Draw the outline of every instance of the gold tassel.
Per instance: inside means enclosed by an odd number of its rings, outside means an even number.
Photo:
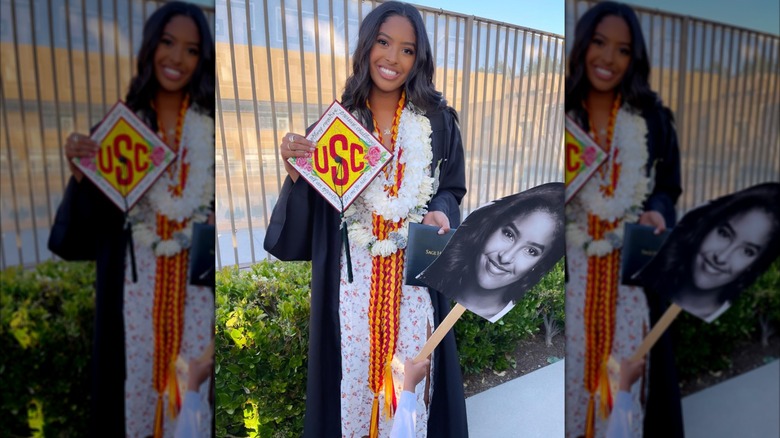
[[[600,406],[600,414],[602,419],[605,419],[609,417],[611,411],[612,401],[611,392],[608,369],[607,368],[607,361],[602,361],[602,364],[600,368],[599,382]]]
[[[594,408],[595,410],[594,403],[594,396],[592,393],[589,398],[588,406],[587,411],[586,425],[585,436],[587,438],[593,438],[595,430],[594,429],[594,419],[595,415]]]
[[[177,417],[180,405],[180,398],[177,375],[176,372],[176,361],[173,357],[169,365],[167,384],[167,390],[169,398],[168,403],[169,416],[174,419]]]
[[[394,413],[394,388],[391,361],[389,358],[386,362],[384,373],[384,408],[385,418],[389,420],[393,417]],[[390,358],[393,356],[389,356]]]
[[[162,394],[158,394],[155,416],[154,425],[154,438],[163,438],[163,407]]]
[[[378,433],[379,411],[379,407],[378,394],[375,394],[372,406],[371,421],[370,425],[369,438],[377,438],[379,434]]]

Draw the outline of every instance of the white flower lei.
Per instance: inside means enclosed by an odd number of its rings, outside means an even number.
[[[406,247],[409,222],[420,223],[427,211],[426,207],[434,193],[434,179],[428,175],[432,156],[431,136],[432,132],[429,119],[414,109],[411,104],[403,109],[399,122],[398,135],[393,153],[394,159],[387,165],[391,167],[390,177],[380,173],[345,213],[345,219],[350,237],[356,245],[367,247],[372,256],[388,256]],[[372,227],[363,224],[372,224],[372,212],[381,215],[384,219],[396,222],[406,219],[403,226],[395,232],[391,232],[387,239],[379,240],[373,235]],[[396,197],[389,197],[383,188],[394,183],[397,166],[397,160],[405,164],[403,179]],[[404,155],[398,156],[402,149]]]
[[[621,167],[620,176],[612,197],[606,198],[599,188],[608,184],[611,177],[609,172],[603,177],[600,172],[596,172],[583,188],[572,203],[567,208],[567,216],[574,219],[567,224],[566,235],[571,245],[584,247],[588,256],[604,256],[621,247],[623,238],[623,223],[637,221],[644,201],[651,189],[652,179],[646,176],[645,167],[648,156],[646,143],[647,129],[645,119],[622,106],[618,112],[615,123],[615,128],[610,155]],[[611,221],[618,220],[617,227],[603,239],[595,240],[587,232],[587,214],[591,214],[602,220]],[[615,148],[619,148],[620,153],[614,156]]]
[[[179,151],[180,162],[172,178],[168,171],[164,172],[130,213],[130,220],[133,227],[133,236],[138,244],[151,247],[156,256],[172,256],[191,246],[192,223],[205,221],[210,211],[210,205],[214,197],[214,177],[213,173],[214,159],[213,147],[214,125],[212,118],[198,112],[195,107],[190,107],[185,114]],[[156,232],[156,216],[157,212],[170,220],[180,222],[189,219],[187,226],[182,230],[174,234],[172,239],[162,240]],[[173,197],[169,191],[169,186],[177,185],[183,164],[189,165],[187,181],[180,197]],[[182,154],[185,148],[188,154]]]

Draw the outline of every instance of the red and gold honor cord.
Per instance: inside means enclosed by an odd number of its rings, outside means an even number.
[[[405,250],[399,249],[388,257],[377,256],[372,258],[371,284],[369,308],[370,355],[368,384],[374,394],[372,409],[369,438],[378,437],[379,411],[379,394],[384,386],[384,412],[387,419],[393,417],[397,403],[393,381],[391,365],[399,330],[399,315],[402,287]],[[373,213],[372,219],[372,231],[377,240],[385,240],[391,232],[399,230],[404,225],[404,220],[393,222]],[[384,187],[388,196],[397,196],[403,179],[405,166],[398,160],[390,165],[396,165],[395,177],[392,184]],[[396,147],[400,117],[405,104],[405,92],[402,92],[393,121],[391,143],[392,149]],[[382,143],[381,132],[374,117],[374,127]],[[402,151],[398,151],[399,158]]]
[[[584,382],[589,395],[585,437],[590,438],[595,434],[595,394],[600,394],[600,416],[605,419],[611,412],[613,400],[610,387],[607,366],[611,351],[615,328],[615,313],[617,300],[620,257],[620,251],[615,250],[605,256],[588,256],[588,266],[585,302],[585,328],[586,340]],[[605,221],[592,214],[588,214],[588,233],[594,241],[604,239],[606,235],[616,229],[620,220]],[[604,197],[613,197],[619,179],[621,166],[610,160],[605,165],[611,167],[609,183],[600,187]],[[608,152],[614,157],[618,151],[612,151],[612,143],[617,115],[620,105],[620,95],[614,100],[608,126],[606,142]],[[591,129],[594,139],[599,142],[595,130]],[[602,176],[605,169],[601,168]]]
[[[184,308],[186,295],[188,260],[189,251],[184,249],[173,256],[158,256],[156,262],[153,314],[154,345],[153,379],[154,387],[158,394],[154,424],[154,438],[163,437],[163,415],[164,411],[163,400],[166,390],[168,395],[168,413],[174,419],[180,410],[182,399],[180,394],[176,372],[176,362],[179,354],[184,324]],[[172,197],[180,197],[187,183],[189,166],[183,162],[186,150],[182,151],[181,139],[183,123],[189,100],[188,96],[183,99],[177,119],[176,133],[174,141],[175,148],[180,151],[178,162],[180,171],[178,181],[168,189]],[[178,222],[156,213],[156,231],[161,240],[173,239],[173,234],[186,228],[188,221]],[[159,117],[158,122],[163,141],[169,143]]]

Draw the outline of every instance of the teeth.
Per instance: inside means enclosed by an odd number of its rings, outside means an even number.
[[[595,68],[596,73],[604,77],[611,78],[612,76],[612,72],[608,70],[601,68],[597,68],[599,67]]]
[[[385,75],[394,77],[398,75],[398,73],[396,72],[383,67],[379,67],[379,71]]]
[[[181,72],[177,70],[169,68],[164,68],[165,73],[170,76],[179,78],[177,77],[181,76]]]

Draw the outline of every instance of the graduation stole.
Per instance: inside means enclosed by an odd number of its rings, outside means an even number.
[[[585,301],[585,328],[586,340],[584,381],[589,394],[585,438],[593,438],[595,431],[595,394],[600,393],[600,415],[605,419],[611,411],[613,402],[607,366],[611,351],[615,328],[615,312],[617,299],[620,262],[620,251],[614,250],[603,256],[593,255],[588,257],[587,279]],[[620,218],[613,221],[603,220],[594,214],[588,213],[588,233],[594,241],[603,239],[620,225]],[[604,197],[613,197],[620,178],[621,165],[610,159],[606,164],[607,170],[602,165],[602,176],[609,172],[608,183],[599,188]],[[615,153],[612,143],[618,111],[621,105],[619,94],[614,100],[608,124],[606,142],[608,152],[612,157]],[[598,143],[598,137],[591,122],[591,135]]]
[[[374,395],[373,399],[369,437],[374,438],[378,437],[379,409],[379,394],[384,385],[384,411],[386,419],[393,417],[397,403],[393,381],[391,365],[399,330],[399,313],[402,288],[405,250],[400,248],[388,256],[372,256],[371,284],[369,309],[370,355],[368,382]],[[379,240],[387,239],[390,232],[396,231],[403,226],[405,219],[394,222],[372,212],[372,234]],[[391,184],[384,187],[385,194],[389,197],[397,197],[404,177],[405,165],[400,162],[400,157],[403,151],[398,151],[398,159],[385,168],[386,173],[391,166],[396,166],[394,179],[389,175]],[[393,150],[396,146],[400,117],[406,102],[405,92],[402,92],[392,124],[391,143]],[[374,127],[382,143],[382,134],[374,117]]]
[[[189,250],[183,250],[172,256],[158,256],[156,260],[155,283],[153,310],[154,349],[153,380],[154,387],[158,394],[154,424],[154,438],[163,438],[163,394],[168,391],[168,412],[173,419],[177,416],[182,402],[176,372],[176,362],[179,353],[183,329],[184,306],[186,295],[188,260]],[[169,219],[160,213],[156,213],[156,233],[163,240],[173,239],[173,234],[186,228],[188,220],[180,222]],[[177,184],[167,187],[171,197],[181,197],[187,182],[189,164],[185,163],[182,154],[178,161],[179,170],[178,181],[172,176]],[[185,96],[178,115],[174,141],[175,149],[180,152],[183,123],[189,103],[189,97]],[[163,140],[168,144],[168,139],[158,115],[158,124]],[[168,172],[175,172],[172,165]]]

